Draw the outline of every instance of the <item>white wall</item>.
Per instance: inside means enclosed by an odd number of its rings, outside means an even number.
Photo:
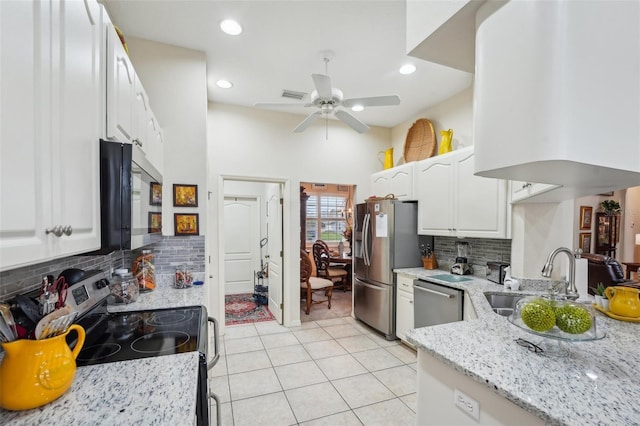
[[[291,132],[305,116],[267,111],[237,106],[210,103],[208,114],[208,143],[211,154],[209,158],[210,187],[214,188],[212,206],[220,199],[216,184],[221,185],[222,180],[237,177],[249,177],[255,180],[280,181],[286,182],[285,187],[284,274],[285,286],[284,303],[292,309],[285,308],[284,322],[288,325],[299,323],[298,255],[300,221],[299,183],[305,181],[356,185],[356,200],[363,200],[370,192],[370,175],[380,169],[376,153],[389,147],[391,136],[390,129],[372,127],[370,131],[361,135],[339,121],[329,120],[328,139],[326,139],[324,122],[319,120],[302,134],[296,134]],[[216,207],[208,210],[208,218],[214,224],[220,220]],[[216,229],[211,231],[206,240],[217,246],[212,251],[218,253]],[[217,254],[211,267],[213,271],[220,271],[220,260]]]
[[[207,110],[206,87],[206,58],[204,52],[187,49],[127,36],[131,61],[149,97],[150,105],[164,133],[163,210],[163,235],[173,235],[173,212],[200,213],[200,234],[205,235],[207,225],[204,219],[207,193],[206,168],[207,131],[206,114]],[[172,192],[174,183],[198,185],[198,208],[173,208],[172,203]]]
[[[466,89],[434,107],[424,110],[411,119],[403,123],[392,128],[391,135],[394,152],[394,164],[398,165],[404,162],[403,158],[405,142],[408,131],[415,121],[420,118],[428,118],[433,124],[438,144],[436,148],[436,156],[438,151],[439,145],[441,139],[440,130],[453,129],[453,141],[452,145],[454,150],[473,145],[472,131],[473,121],[473,86]],[[378,170],[382,170],[381,166]]]

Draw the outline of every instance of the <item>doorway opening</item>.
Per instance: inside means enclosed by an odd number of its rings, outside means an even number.
[[[219,237],[222,256],[221,296],[224,301],[225,325],[232,325],[274,320],[282,323],[283,314],[282,310],[283,282],[282,264],[283,256],[283,194],[284,182],[257,181],[236,179],[223,179],[224,203]]]
[[[331,300],[331,309],[327,303],[312,304],[310,313],[306,314],[306,301],[301,299],[300,310],[300,321],[304,322],[351,316],[353,308],[353,298],[351,288],[352,273],[351,250],[355,185],[350,185],[301,182],[300,195],[301,235],[300,240],[301,248],[307,252],[314,267],[312,274],[318,276],[317,267],[313,255],[313,244],[318,240],[324,241],[329,249],[331,257],[337,261],[330,263],[330,268],[343,269],[347,272],[340,280],[335,279]],[[326,292],[315,292],[312,299],[319,302],[328,298]]]

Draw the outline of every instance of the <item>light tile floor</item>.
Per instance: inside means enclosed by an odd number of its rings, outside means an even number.
[[[218,395],[222,403],[222,426],[263,425],[275,426],[302,425],[395,425],[414,425],[416,408],[416,352],[398,341],[390,342],[367,326],[350,317],[305,322],[299,327],[284,327],[272,321],[226,327],[226,335],[221,338],[219,363],[209,373],[210,390]],[[212,399],[211,410],[211,424],[215,426],[216,408]]]

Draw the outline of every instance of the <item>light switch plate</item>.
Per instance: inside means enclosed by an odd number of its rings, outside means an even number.
[[[478,400],[477,401],[456,388],[454,390],[454,402],[456,406],[468,415],[473,418],[477,421],[479,421],[479,413],[480,413]]]

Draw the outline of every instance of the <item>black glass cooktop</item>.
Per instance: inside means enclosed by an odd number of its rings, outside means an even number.
[[[198,351],[202,354],[206,354],[207,318],[205,308],[201,306],[161,309],[150,311],[139,311],[115,313],[96,313],[86,318],[83,325],[87,332],[85,343],[76,360],[78,366],[92,365],[112,362]]]

